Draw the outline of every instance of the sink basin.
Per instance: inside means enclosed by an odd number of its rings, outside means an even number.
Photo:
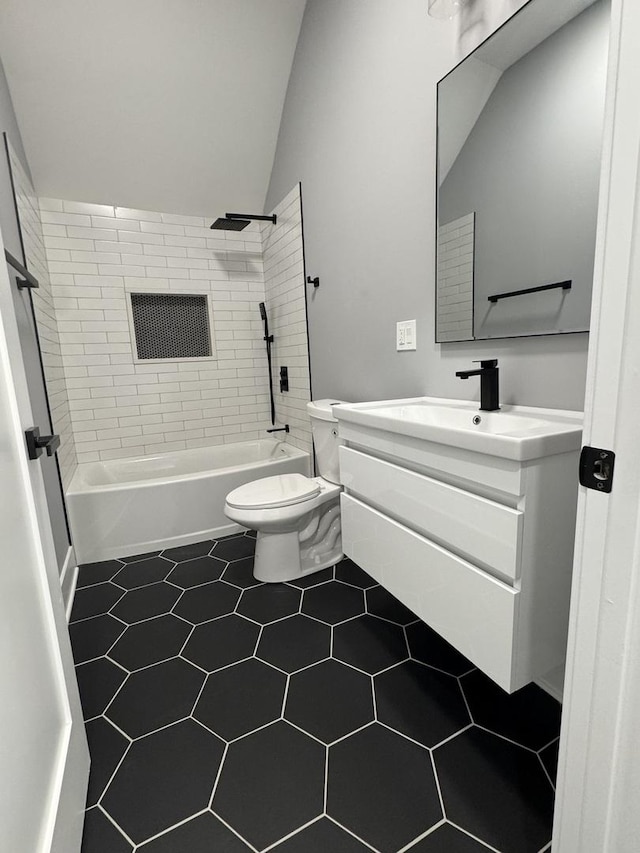
[[[525,460],[575,450],[580,447],[582,432],[582,412],[517,406],[503,406],[500,410],[492,412],[479,411],[477,402],[422,397],[407,399],[354,404],[342,404],[332,409],[339,422],[351,423],[362,426],[510,459]]]

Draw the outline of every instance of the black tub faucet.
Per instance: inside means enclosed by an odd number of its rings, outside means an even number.
[[[480,363],[480,368],[472,370],[456,372],[456,376],[463,379],[478,375],[481,377],[481,391],[480,410],[485,411],[494,411],[499,410],[499,372],[497,359],[474,361],[474,363]]]

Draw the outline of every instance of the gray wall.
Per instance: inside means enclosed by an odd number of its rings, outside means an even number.
[[[607,58],[609,9],[605,3],[596,3],[504,72],[442,185],[439,194],[439,220],[443,225],[472,211],[476,212],[474,289],[476,337],[587,329],[589,324],[595,243]],[[574,283],[570,292],[542,293],[490,304],[486,298],[491,294],[569,279]],[[460,67],[440,86],[440,114],[452,108],[449,93],[456,89]]]
[[[489,34],[483,21],[498,25],[495,8],[506,8],[496,0],[479,0],[474,5],[473,45],[468,43],[471,26],[457,34],[454,25],[427,17],[425,0],[366,0],[309,0],[293,67],[265,209],[271,209],[296,181],[302,181],[307,273],[321,278],[319,290],[308,289],[313,394],[356,401],[425,394],[460,398],[480,396],[475,379],[462,384],[453,374],[477,357],[500,358],[503,402],[581,409],[583,404],[587,343],[587,334],[486,342],[438,345],[434,344],[435,164],[435,84],[460,58],[462,41],[467,51]],[[395,321],[414,318],[418,321],[418,351],[395,353]]]
[[[0,229],[2,233],[6,249],[19,260],[23,261],[19,235],[18,226],[12,192],[8,165],[3,142],[0,146]],[[27,162],[23,146],[3,68],[0,60],[0,136],[5,131],[14,149],[27,168]]]

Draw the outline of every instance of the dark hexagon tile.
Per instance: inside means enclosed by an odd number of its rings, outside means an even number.
[[[130,590],[158,582],[165,579],[173,567],[173,563],[157,556],[128,564],[119,571],[113,578],[114,582],[128,590]]]
[[[285,718],[310,734],[328,744],[372,721],[374,717],[371,678],[334,660],[327,660],[292,676],[287,695]]]
[[[472,663],[432,629],[423,622],[418,622],[406,627],[406,631],[411,657],[423,663],[456,676],[464,675],[475,667]]]
[[[191,625],[171,614],[166,614],[128,627],[124,633],[109,652],[109,656],[130,671],[151,665],[178,655],[192,629]]]
[[[363,589],[369,589],[378,586],[377,582],[367,573],[359,567],[348,558],[345,558],[337,564],[335,568],[335,579]]]
[[[558,762],[559,740],[556,740],[540,751],[539,754],[540,759],[547,772],[552,783],[555,787],[556,782]]]
[[[328,853],[366,853],[371,849],[365,846],[330,820],[324,817],[272,849],[273,853]]]
[[[116,573],[123,567],[123,561],[117,560],[111,560],[94,563],[89,563],[78,566],[77,590],[81,589],[88,586],[93,585],[111,580]]]
[[[458,680],[451,676],[434,670],[414,661],[408,661],[394,668],[374,677],[377,717],[383,723],[429,747],[433,746],[471,723]]]
[[[442,819],[440,804],[429,752],[376,723],[329,748],[327,814],[382,853],[395,853]]]
[[[298,670],[329,657],[331,644],[331,628],[305,616],[298,614],[264,627],[256,653],[258,657],[289,673]]]
[[[334,576],[334,568],[332,567],[326,569],[308,574],[288,582],[289,584],[300,589],[307,589],[332,580]]]
[[[118,603],[112,611],[113,615],[127,623],[131,624],[169,612],[182,594],[181,590],[164,582],[158,582],[142,588],[128,591]]]
[[[225,581],[243,589],[261,585],[262,582],[255,578],[253,573],[254,561],[254,557],[249,557],[235,561],[229,564],[222,576]]]
[[[238,662],[253,655],[260,630],[256,625],[236,615],[231,615],[196,627],[182,652],[183,656],[210,673],[232,663]]]
[[[475,723],[494,732],[517,742],[534,750],[539,750],[560,734],[561,705],[537,685],[530,684],[510,695],[504,691],[483,673],[477,670],[461,678],[462,687]]]
[[[400,625],[408,625],[418,620],[418,617],[383,587],[379,586],[366,592],[366,598],[367,612],[378,617]]]
[[[210,812],[206,812],[198,816],[137,848],[142,853],[251,853],[251,849]]]
[[[87,797],[87,807],[91,807],[97,803],[110,779],[131,742],[120,732],[104,717],[99,717],[85,724],[91,760],[91,764]]]
[[[240,590],[223,582],[216,581],[186,591],[174,609],[175,614],[194,624],[199,624],[233,612],[237,604],[241,594]]]
[[[190,715],[205,678],[204,674],[182,658],[174,658],[136,672],[130,676],[106,712],[106,716],[131,738],[136,738],[175,722]]]
[[[133,743],[103,797],[101,804],[137,845],[207,808],[224,750],[222,741],[193,720],[186,720],[145,737]]]
[[[452,822],[504,853],[537,853],[551,838],[554,794],[553,790],[536,755],[493,734],[473,727],[434,750],[434,757],[447,816]]]
[[[444,850],[448,853],[485,853],[489,849],[485,846],[450,824],[445,823],[409,849],[406,853],[443,853]]]
[[[300,605],[301,591],[283,584],[266,584],[261,586],[245,590],[237,607],[237,612],[261,624],[266,624],[298,612]]]
[[[257,537],[257,531],[248,529],[244,531],[243,535],[247,537],[253,538],[255,540]]]
[[[168,576],[168,581],[182,588],[186,589],[218,580],[222,576],[227,564],[223,561],[207,556],[199,556],[179,563]]]
[[[179,562],[207,555],[212,549],[214,542],[210,540],[200,542],[163,550],[162,556],[175,562]]]
[[[218,558],[227,561],[234,561],[253,556],[256,544],[255,539],[240,534],[238,535],[218,540],[214,545],[211,553]]]
[[[104,615],[70,625],[69,629],[74,659],[77,665],[104,655],[108,651],[125,630],[126,626],[110,615]]]
[[[327,583],[305,591],[302,606],[302,612],[326,623],[333,625],[364,613],[364,596],[362,591],[353,587],[337,582]]]
[[[325,759],[326,748],[281,720],[230,745],[212,804],[212,810],[256,848],[261,850],[321,815],[323,811]]]
[[[408,658],[408,652],[403,629],[369,615],[364,615],[334,628],[333,656],[366,672],[374,674]]]
[[[71,617],[72,622],[108,613],[111,609],[124,595],[124,591],[110,582],[106,582],[77,590],[74,600]]]
[[[99,808],[95,807],[86,812],[84,826],[81,853],[129,853],[134,849],[131,845]]]
[[[76,672],[84,719],[87,720],[102,714],[104,710],[128,675],[119,667],[105,658],[99,658],[87,663],[76,666]]]
[[[230,741],[281,717],[286,680],[286,676],[267,665],[252,658],[210,675],[194,710],[193,716],[225,740]]]

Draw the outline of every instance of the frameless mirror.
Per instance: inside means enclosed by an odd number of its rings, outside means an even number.
[[[438,83],[438,158],[436,315],[436,342],[444,342],[587,331],[590,313],[598,199],[610,13],[608,0],[532,0]]]

